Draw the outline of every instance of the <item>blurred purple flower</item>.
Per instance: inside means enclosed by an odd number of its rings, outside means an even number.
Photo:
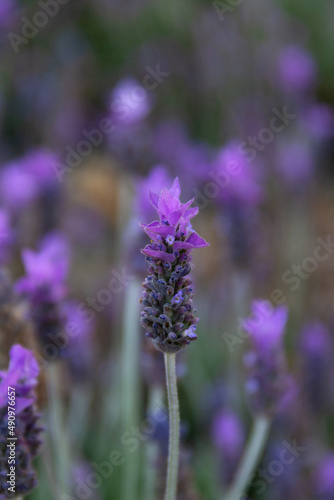
[[[215,415],[212,426],[212,438],[215,446],[223,452],[228,457],[236,457],[241,453],[244,442],[244,430],[239,418],[236,414],[229,410],[224,409]]]
[[[111,94],[111,100],[110,107],[113,120],[117,123],[122,123],[125,125],[130,125],[140,121],[148,115],[152,108],[152,100],[148,94],[148,92],[139,82],[132,78],[125,78],[119,82],[113,90]]]
[[[333,403],[333,391],[331,385],[327,383],[333,376],[333,361],[334,346],[331,334],[323,324],[317,321],[313,321],[305,325],[302,330],[300,336],[298,349],[301,355],[301,364],[302,384],[309,406],[313,413],[318,414],[324,411],[328,411]]]
[[[241,456],[244,443],[244,430],[241,422],[237,414],[227,409],[222,409],[214,416],[212,427],[212,440],[218,452],[220,475],[225,485],[229,483],[234,475]]]
[[[15,212],[24,208],[35,199],[43,193],[45,189],[55,182],[54,172],[52,168],[52,164],[56,159],[56,155],[45,149],[42,148],[30,151],[25,155],[7,164],[0,175],[0,187],[2,198],[4,205]]]
[[[278,306],[275,310],[269,301],[259,300],[252,303],[252,316],[242,323],[244,330],[250,335],[251,343],[251,348],[244,358],[244,363],[248,371],[248,378],[246,384],[246,388],[252,409],[257,414],[270,413],[274,412],[280,406],[289,386],[289,379],[286,372],[286,366],[283,348],[283,337],[286,325],[288,314],[287,306]]]
[[[334,497],[334,453],[332,452],[325,457],[318,465],[314,474],[314,489],[316,494],[320,496],[321,500],[332,500]]]
[[[64,317],[65,332],[68,334],[68,341],[64,353],[64,357],[68,361],[73,379],[77,382],[86,382],[90,378],[92,374],[90,370],[93,366],[93,353],[91,341],[94,323],[86,320],[84,316],[81,313],[79,302],[73,300],[64,302],[61,306],[61,312]]]
[[[39,252],[28,249],[24,249],[22,253],[22,257],[26,273],[26,276],[18,280],[16,284],[16,292],[31,295],[39,294],[40,291],[47,288],[54,301],[62,299],[66,293],[65,280],[66,280],[69,266],[69,251],[66,241],[59,235],[54,235],[46,238],[42,244]]]
[[[257,349],[264,350],[280,348],[281,347],[286,324],[288,317],[288,311],[287,307],[283,305],[273,309],[271,302],[263,300],[257,300],[252,303],[252,313],[250,317],[243,321],[243,326],[250,336]]]
[[[221,186],[219,199],[226,203],[241,203],[246,205],[255,206],[259,204],[263,198],[263,191],[260,182],[258,166],[253,163],[247,162],[246,158],[239,150],[240,146],[240,142],[234,140],[222,148],[218,153],[213,163],[215,177],[219,186]]]
[[[0,499],[12,498],[12,494],[8,495],[8,482],[2,478],[7,478],[10,453],[9,445],[13,443],[8,435],[9,423],[9,400],[15,404],[10,406],[15,409],[15,426],[14,430],[15,440],[15,495],[26,495],[37,486],[36,475],[32,465],[32,460],[39,451],[41,443],[40,434],[42,430],[38,425],[39,415],[36,410],[36,396],[35,389],[39,372],[38,364],[32,352],[19,345],[14,345],[10,351],[9,367],[7,372],[0,372],[0,446],[1,450],[0,465]]]
[[[30,173],[31,175],[36,181],[40,190],[53,184],[56,184],[56,181],[53,166],[52,168],[53,163],[57,161],[57,157],[54,153],[49,150],[45,148],[37,148],[29,151],[22,159],[22,167],[25,171]]]
[[[10,254],[10,247],[13,241],[14,237],[14,232],[10,224],[10,218],[8,213],[5,209],[0,209],[0,263],[4,263],[8,261]]]
[[[0,28],[7,28],[12,24],[15,19],[18,7],[17,2],[14,0],[1,0],[0,5]]]
[[[11,349],[9,366],[7,372],[0,372],[0,407],[7,406],[8,400],[8,386],[12,387],[16,389],[15,412],[19,413],[34,403],[36,399],[33,390],[37,383],[37,379],[39,374],[39,368],[36,360],[32,352],[24,348],[20,345],[15,345]]]
[[[310,134],[317,139],[326,139],[334,134],[334,114],[333,109],[326,105],[327,104],[315,104],[304,112],[302,119],[305,127]]]
[[[286,183],[290,186],[298,189],[310,183],[311,182],[314,170],[314,161],[312,148],[307,143],[299,142],[294,142],[286,144],[281,144],[281,145],[278,151],[278,166],[279,172]]]
[[[311,89],[316,82],[317,69],[314,60],[309,53],[308,53],[300,47],[296,46],[286,46],[281,51],[278,58],[278,64],[277,69],[278,75],[278,79],[284,90],[291,92],[300,92]]]

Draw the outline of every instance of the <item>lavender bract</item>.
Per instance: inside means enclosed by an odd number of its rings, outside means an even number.
[[[15,497],[8,489],[8,462],[10,450],[7,446],[8,442],[8,388],[12,387],[15,391],[15,465],[15,495],[25,495],[37,486],[36,476],[32,466],[32,460],[38,453],[41,443],[40,434],[42,430],[38,425],[39,415],[35,408],[36,398],[35,389],[39,372],[39,368],[36,360],[31,352],[19,345],[14,345],[11,350],[9,367],[7,372],[0,372],[0,500]]]
[[[155,221],[149,224],[142,224],[143,230],[151,237],[152,243],[146,246],[142,251],[149,265],[148,270],[149,274],[143,284],[144,290],[141,301],[144,307],[142,314],[141,323],[146,330],[148,337],[152,338],[156,347],[164,353],[174,353],[197,338],[195,331],[198,320],[194,315],[194,310],[192,302],[193,294],[192,283],[187,276],[192,271],[191,254],[192,249],[208,246],[207,242],[193,230],[190,221],[198,212],[198,208],[190,208],[193,200],[183,204],[179,199],[181,190],[177,177],[170,190],[164,188],[160,195],[150,192],[150,199],[159,216],[159,221]]]

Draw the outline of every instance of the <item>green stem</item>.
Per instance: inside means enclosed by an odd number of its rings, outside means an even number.
[[[138,373],[139,369],[140,337],[139,325],[138,321],[140,305],[139,301],[140,295],[140,285],[136,279],[127,284],[124,305],[123,332],[122,348],[121,397],[121,408],[122,430],[125,432],[130,432],[132,428],[137,426],[139,421],[139,380]],[[138,456],[139,450],[137,454],[128,452],[126,456],[126,460],[124,464],[122,480],[122,500],[136,500],[138,495],[140,472],[140,459]]]
[[[167,473],[167,478],[165,494],[165,500],[176,500],[178,470],[179,452],[180,426],[180,422],[179,407],[177,387],[175,354],[164,354],[166,373],[168,399],[169,413],[169,447]]]
[[[260,460],[267,441],[270,429],[271,421],[268,417],[260,416],[255,420],[250,438],[236,474],[231,486],[228,491],[224,496],[224,500],[240,500],[242,494],[246,492],[250,480]]]

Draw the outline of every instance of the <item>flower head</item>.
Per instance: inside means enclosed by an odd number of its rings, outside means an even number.
[[[188,255],[190,250],[207,246],[207,242],[196,233],[193,229],[190,221],[198,212],[198,208],[190,208],[194,200],[194,198],[184,204],[179,200],[181,190],[178,178],[176,178],[170,190],[163,188],[160,195],[150,192],[150,200],[159,215],[159,221],[155,221],[149,224],[142,224],[142,228],[149,235],[153,242],[151,245],[147,245],[142,251],[144,255],[167,262],[172,263],[180,257],[180,252],[183,252],[184,258]]]
[[[45,238],[39,252],[35,252],[31,250],[27,249],[23,251],[23,260],[26,272],[25,276],[18,280],[16,284],[16,291],[26,297],[29,305],[29,310],[28,314],[34,325],[39,339],[45,349],[51,349],[50,356],[55,357],[55,351],[59,352],[64,341],[63,324],[64,319],[60,309],[60,305],[66,294],[66,287],[65,282],[67,275],[69,264],[69,250],[66,241],[61,235],[53,234]]]
[[[38,452],[41,444],[40,435],[42,429],[38,427],[38,414],[35,407],[36,398],[35,389],[39,372],[38,364],[31,351],[26,349],[19,345],[14,345],[10,352],[10,359],[8,371],[0,373],[0,499],[13,498],[9,496],[7,478],[10,449],[7,445],[11,443],[8,431],[8,402],[11,401],[11,405],[15,410],[15,427],[14,431],[15,439],[15,481],[16,493],[24,496],[37,486],[36,476],[32,466],[32,459]]]
[[[192,227],[190,221],[198,212],[198,208],[190,208],[193,200],[183,204],[180,200],[180,184],[176,177],[171,189],[162,189],[160,195],[150,192],[149,197],[160,219],[149,224],[141,224],[144,231],[150,236],[152,243],[146,246],[142,251],[149,265],[149,274],[143,284],[144,289],[142,301],[144,308],[142,315],[141,324],[147,330],[147,335],[153,339],[157,348],[164,352],[176,352],[193,340],[197,338],[195,331],[198,319],[194,317],[194,311],[192,303],[193,294],[192,283],[186,276],[192,271],[191,254],[192,249],[208,246],[207,242],[196,233]]]
[[[255,413],[270,413],[276,409],[280,403],[288,387],[288,377],[286,372],[284,355],[283,350],[283,337],[288,315],[288,309],[284,306],[280,306],[274,309],[269,301],[254,301],[252,305],[252,313],[251,317],[243,321],[243,328],[250,335],[251,345],[250,349],[243,359],[248,372],[246,387],[252,408]]]
[[[10,352],[10,360],[9,367],[7,372],[0,372],[0,406],[6,406],[8,397],[8,386],[15,387],[17,392],[16,405],[16,413],[20,412],[35,402],[35,398],[33,395],[33,389],[37,383],[37,378],[39,374],[39,367],[31,351],[28,350],[19,345],[14,345]]]
[[[278,306],[275,310],[269,301],[261,300],[257,300],[252,303],[252,315],[247,319],[243,321],[243,326],[250,336],[257,349],[266,350],[273,348],[277,348],[281,346],[283,336],[288,316],[288,310],[286,306]]]
[[[301,48],[296,46],[286,46],[280,53],[278,63],[278,77],[281,84],[287,91],[297,92],[307,90],[312,87],[316,79],[316,66],[314,61],[310,54],[309,54]]]
[[[214,161],[214,172],[212,177],[221,188],[219,195],[219,199],[226,204],[233,204],[237,203],[247,206],[256,206],[260,204],[263,198],[263,190],[260,183],[259,172],[254,164],[247,161],[246,156],[240,150],[240,141],[233,140],[219,151]]]
[[[111,99],[111,111],[114,119],[117,123],[119,122],[125,125],[133,124],[141,120],[147,116],[151,110],[152,106],[152,103],[147,91],[139,82],[132,78],[125,78],[119,82],[112,92]]]

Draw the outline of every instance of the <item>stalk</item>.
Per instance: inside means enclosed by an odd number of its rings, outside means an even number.
[[[175,500],[176,498],[178,473],[179,449],[180,429],[180,424],[179,405],[177,388],[176,367],[176,354],[164,354],[166,373],[167,390],[168,396],[169,418],[169,446],[167,472],[167,477],[165,495],[165,500]]]
[[[265,416],[259,416],[255,420],[250,438],[236,474],[231,486],[222,500],[240,500],[242,493],[243,495],[246,491],[250,480],[260,460],[269,435],[271,420]]]
[[[122,402],[121,411],[122,427],[124,432],[131,432],[132,428],[137,426],[140,418],[139,411],[139,379],[138,375],[140,350],[140,336],[138,320],[140,304],[139,302],[140,294],[140,286],[136,279],[127,284],[125,300],[123,325],[122,360],[122,373],[121,386]],[[123,467],[122,488],[122,500],[136,500],[138,497],[140,465],[140,459],[138,453],[128,453]]]

